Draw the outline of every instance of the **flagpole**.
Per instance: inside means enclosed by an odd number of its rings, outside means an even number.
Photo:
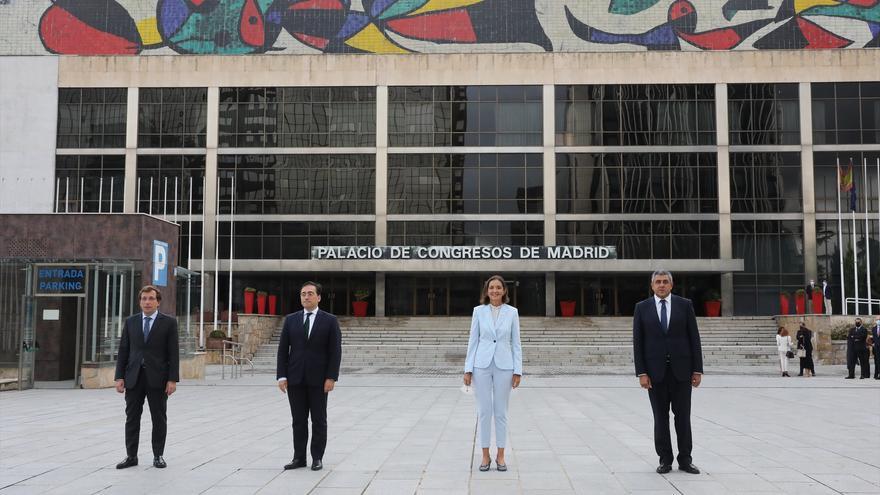
[[[201,253],[200,272],[200,296],[199,309],[200,313],[199,318],[199,348],[204,350],[205,346],[204,318],[205,312],[204,308],[205,290],[205,277],[206,273],[205,258],[205,230],[206,220],[205,193],[207,184],[206,180],[206,176],[203,176],[202,192],[203,190],[202,209]],[[192,221],[189,228],[192,233]]]
[[[865,230],[866,252],[866,274],[867,284],[868,314],[872,314],[872,297],[871,274],[870,240],[869,223],[869,216],[868,212],[869,208],[868,182],[867,167],[867,158],[863,157],[863,173],[865,188],[864,187],[865,207]]]
[[[853,266],[854,291],[855,305],[855,316],[860,314],[858,279],[857,262],[857,237],[856,233],[855,206],[852,195],[857,194],[856,189],[856,181],[852,161],[850,157],[851,188],[849,192],[850,196],[849,200],[850,204],[852,227]]]
[[[842,314],[847,315],[848,311],[845,299],[845,284],[844,261],[842,221],[840,202],[841,176],[841,170],[838,156],[837,161],[837,169],[836,173],[837,181],[837,204],[838,236],[839,250],[840,280],[841,291],[840,289]]]
[[[880,157],[877,160],[877,189],[878,209],[877,214],[878,212],[878,240],[880,240]],[[880,312],[880,309],[877,310]]]
[[[217,196],[215,222],[215,245],[214,268],[214,299],[213,324],[212,331],[217,329],[219,313],[219,250],[220,202],[220,192],[221,178],[218,176],[217,183]]]
[[[228,314],[227,337],[232,337],[232,309],[233,267],[234,243],[234,238],[235,190],[235,177],[233,174],[231,189],[230,214],[230,240],[229,261],[228,284]]]

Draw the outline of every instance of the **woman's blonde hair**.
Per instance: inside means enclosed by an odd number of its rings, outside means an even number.
[[[502,302],[507,304],[509,301],[509,295],[506,281],[499,275],[493,275],[488,278],[484,283],[480,299],[480,304],[489,304],[488,288],[491,281],[495,280],[499,281],[502,285],[504,289],[504,294]]]

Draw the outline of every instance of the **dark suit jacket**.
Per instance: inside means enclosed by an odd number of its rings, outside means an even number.
[[[832,299],[833,293],[832,295],[832,290],[830,285],[827,285],[824,290],[823,293],[823,297],[826,299]]]
[[[875,349],[875,354],[880,351],[880,326],[875,325],[872,329],[871,333],[873,337],[873,346]]]
[[[179,382],[179,349],[177,320],[159,312],[151,326],[148,340],[144,343],[143,326],[143,313],[137,313],[126,320],[121,338],[115,374],[115,379],[124,379],[126,388],[131,389],[136,385],[141,364],[143,362],[148,386],[152,388],[164,388],[168,381]]]
[[[803,329],[799,329],[796,334],[797,346],[798,349],[803,349],[811,353],[813,349],[812,340],[812,331],[804,327]]]
[[[860,327],[851,327],[848,333],[847,344],[847,348],[856,352],[867,350],[866,340],[867,342],[868,332],[865,326],[863,325]]]
[[[689,381],[694,372],[703,373],[701,345],[694,309],[691,300],[674,295],[670,295],[671,313],[667,332],[662,331],[653,296],[638,303],[635,308],[633,320],[633,342],[635,370],[637,375],[647,374],[653,382],[661,382],[665,379],[667,354],[669,356],[671,368],[675,379],[679,381]]]
[[[317,312],[312,323],[310,336],[307,341],[302,323],[304,314],[302,310],[286,316],[278,350],[277,363],[277,378],[287,377],[288,385],[322,386],[325,380],[329,378],[338,381],[341,358],[341,331],[336,316],[323,311]]]

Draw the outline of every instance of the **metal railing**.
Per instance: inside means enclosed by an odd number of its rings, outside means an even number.
[[[230,361],[230,378],[233,379],[243,377],[242,365],[246,363],[250,366],[250,370],[251,376],[254,376],[254,367],[253,363],[250,359],[243,356],[243,347],[241,343],[229,340],[223,340],[223,344],[221,364],[221,375],[222,379],[226,378],[227,359]]]
[[[852,304],[854,310],[863,305],[868,309],[867,313],[861,313],[866,315],[873,314],[873,306],[876,305],[880,306],[880,299],[874,298],[858,298],[850,297],[845,299],[845,309],[844,314],[851,314],[848,312]],[[852,314],[859,314],[855,310]]]

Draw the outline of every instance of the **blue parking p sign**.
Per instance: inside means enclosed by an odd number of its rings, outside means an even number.
[[[165,242],[154,240],[153,243],[153,251],[152,262],[153,266],[152,271],[152,285],[162,287],[167,286],[168,270],[168,266],[169,244]]]

